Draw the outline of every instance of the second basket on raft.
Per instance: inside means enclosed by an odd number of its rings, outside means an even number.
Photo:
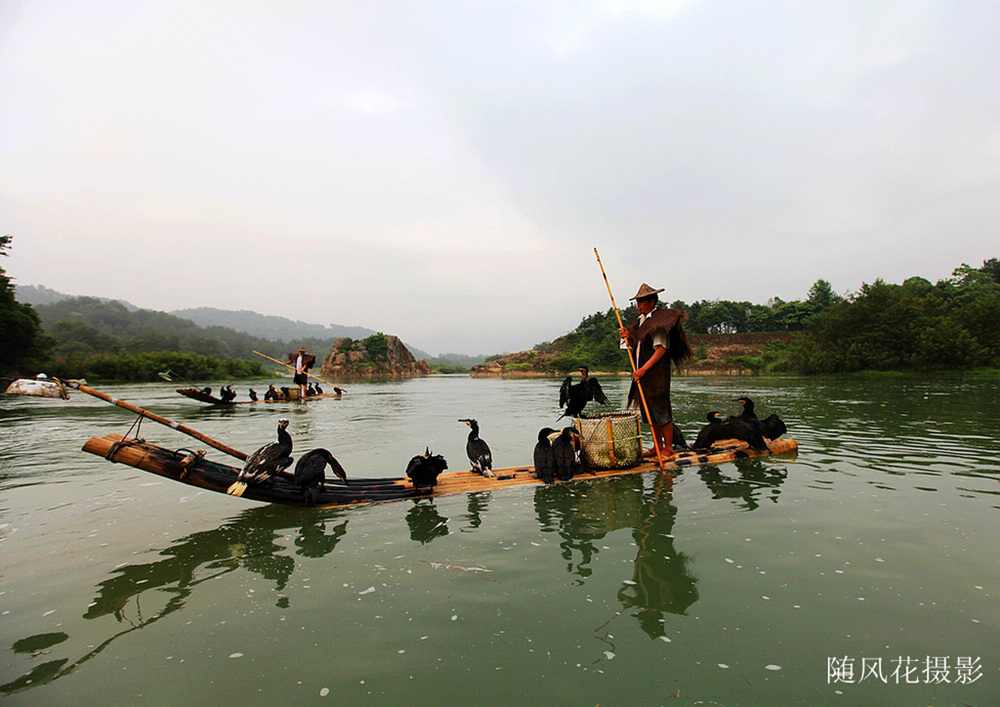
[[[619,411],[581,416],[575,420],[577,428],[582,438],[581,460],[586,467],[594,469],[605,469],[628,468],[640,463],[642,450],[638,414],[630,411]]]

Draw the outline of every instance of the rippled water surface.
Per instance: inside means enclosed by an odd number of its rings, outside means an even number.
[[[753,396],[760,413],[779,412],[800,447],[798,454],[688,469],[674,476],[647,474],[327,511],[267,506],[185,486],[80,451],[89,437],[129,430],[133,414],[77,392],[69,402],[0,395],[0,703],[58,705],[229,704],[932,705],[992,705],[1000,702],[1000,596],[997,530],[1000,519],[1000,387],[996,381],[899,378],[874,380],[721,378],[675,380],[674,409],[690,440],[707,411],[737,412],[736,395]],[[182,398],[167,384],[111,386],[101,389],[248,452],[272,438],[278,416],[288,417],[297,452],[326,445],[355,476],[400,476],[409,457],[430,448],[464,471],[465,417],[476,417],[500,467],[528,464],[537,429],[555,423],[558,380],[497,381],[445,376],[394,383],[354,383],[340,400],[219,410]],[[139,435],[163,446],[201,448],[205,445],[147,420]],[[611,399],[621,401],[625,380],[604,379]]]

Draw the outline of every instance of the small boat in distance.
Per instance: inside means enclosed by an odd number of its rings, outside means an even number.
[[[223,400],[205,389],[190,388],[176,389],[177,393],[200,402],[213,405],[240,405],[300,401],[298,388],[288,388],[288,396],[275,400],[269,400],[261,397],[257,400]],[[308,395],[300,400],[304,402],[326,398],[341,398],[343,390],[336,387],[335,392],[325,392],[321,394]]]

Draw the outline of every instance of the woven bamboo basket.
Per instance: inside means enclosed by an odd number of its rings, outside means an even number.
[[[577,428],[581,436],[581,460],[588,469],[618,469],[629,468],[641,462],[642,449],[638,414],[630,411],[619,411],[582,416],[576,419]]]

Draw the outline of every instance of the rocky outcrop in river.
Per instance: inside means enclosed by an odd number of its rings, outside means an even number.
[[[336,340],[328,357],[322,362],[321,377],[328,380],[362,379],[373,378],[402,378],[429,375],[432,371],[424,360],[416,360],[398,337],[380,333],[363,340],[355,340],[344,338]]]

